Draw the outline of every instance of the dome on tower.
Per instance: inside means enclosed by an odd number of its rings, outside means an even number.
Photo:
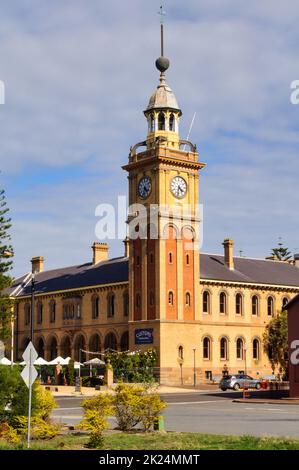
[[[167,108],[172,110],[176,110],[180,111],[180,109],[176,98],[173,92],[170,88],[165,81],[164,73],[161,73],[160,83],[157,88],[153,93],[150,98],[146,111],[149,111],[155,109]]]

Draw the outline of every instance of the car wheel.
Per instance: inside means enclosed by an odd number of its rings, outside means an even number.
[[[228,388],[223,388],[222,386],[221,390],[224,391],[228,390],[226,389]]]
[[[240,389],[240,386],[237,382],[233,387],[234,390],[237,391]]]
[[[256,384],[256,388],[257,390],[261,389],[261,384],[259,383]]]

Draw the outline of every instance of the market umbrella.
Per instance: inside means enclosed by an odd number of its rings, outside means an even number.
[[[3,365],[11,365],[11,361],[5,357],[4,357],[0,360],[0,364]]]
[[[52,365],[57,365],[59,363],[61,365],[67,365],[69,361],[68,361],[62,357],[60,356],[58,356],[58,357],[54,359],[47,364]]]
[[[34,365],[38,365],[40,366],[45,365],[49,365],[49,362],[44,359],[41,357],[39,357],[34,363]]]
[[[105,362],[102,360],[98,358],[94,358],[88,361],[84,362],[84,365],[90,365],[94,366],[99,365],[105,365]]]

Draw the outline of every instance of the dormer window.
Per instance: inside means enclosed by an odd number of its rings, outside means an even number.
[[[173,113],[170,114],[169,123],[169,130],[173,132],[175,131],[175,117]]]
[[[165,116],[163,112],[160,112],[158,116],[158,130],[165,130]]]

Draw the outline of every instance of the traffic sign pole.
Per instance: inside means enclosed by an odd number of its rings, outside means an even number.
[[[32,360],[32,352],[30,348],[29,363],[29,395],[28,414],[28,426],[27,445],[28,450],[30,447],[30,439],[31,421],[31,415],[32,395],[32,365],[33,367]]]

